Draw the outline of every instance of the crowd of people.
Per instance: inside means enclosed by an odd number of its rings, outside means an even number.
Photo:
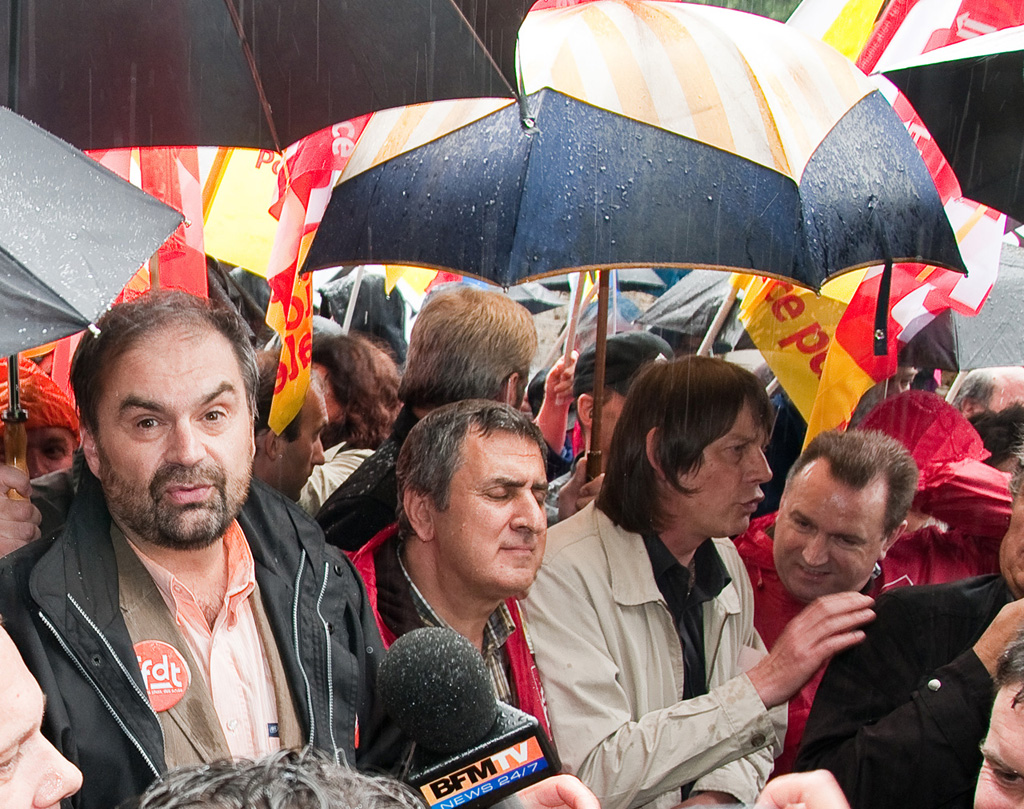
[[[111,308],[82,339],[71,367],[72,400],[36,366],[25,368],[30,471],[0,465],[0,617],[0,804],[4,807],[239,807],[414,806],[423,796],[404,784],[418,748],[381,700],[377,678],[388,648],[407,632],[437,626],[462,636],[479,652],[496,699],[534,721],[557,751],[563,772],[520,790],[514,800],[528,809],[636,809],[736,803],[815,809],[1008,807],[1024,803],[1024,471],[1018,451],[1023,369],[989,369],[969,374],[952,401],[915,389],[884,398],[847,431],[818,434],[786,470],[768,466],[776,411],[757,375],[721,359],[683,356],[655,335],[636,331],[609,337],[603,389],[595,389],[595,349],[565,355],[542,373],[542,399],[532,411],[525,396],[538,339],[530,314],[501,293],[457,284],[429,295],[413,326],[402,368],[384,346],[324,321],[314,330],[311,382],[299,413],[279,435],[268,426],[278,355],[254,349],[252,333],[232,308],[177,292],[154,292]],[[777,512],[756,516],[771,479],[784,482]],[[600,453],[604,472],[587,470],[586,453]],[[594,404],[602,405],[602,431],[592,438]]]

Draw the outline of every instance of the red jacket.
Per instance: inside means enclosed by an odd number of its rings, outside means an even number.
[[[518,701],[518,708],[536,717],[550,738],[551,734],[543,692],[533,653],[532,644],[525,629],[524,616],[517,599],[511,597],[506,602],[516,628],[504,644]],[[389,647],[397,637],[394,631],[385,624],[378,608],[378,593],[376,556],[382,546],[397,534],[397,524],[393,524],[380,532],[358,551],[350,555],[354,565],[363,579],[385,648]]]

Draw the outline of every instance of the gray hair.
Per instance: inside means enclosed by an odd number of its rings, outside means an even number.
[[[995,389],[995,373],[988,369],[975,369],[968,372],[964,377],[960,387],[951,404],[961,411],[965,402],[971,399],[986,409],[991,400]]]
[[[259,761],[229,760],[174,769],[155,782],[134,805],[135,809],[423,809],[423,802],[408,787],[389,777],[367,775],[337,764],[320,752],[307,748],[303,751],[283,750]]]
[[[1002,653],[999,659],[994,683],[996,692],[1005,687],[1019,686],[1012,703],[1014,708],[1024,700],[1024,631],[1021,631]]]
[[[428,495],[438,510],[443,511],[449,507],[452,478],[462,462],[462,450],[470,430],[486,438],[495,433],[509,434],[536,443],[544,460],[547,449],[545,440],[539,428],[522,412],[508,405],[489,400],[471,399],[444,406],[430,412],[412,428],[403,444],[397,461],[398,519],[400,536],[407,537],[413,533],[402,504],[406,490]]]
[[[886,484],[886,501],[883,529],[886,535],[891,534],[906,517],[916,494],[919,475],[916,463],[901,442],[881,431],[868,429],[842,432],[830,431],[821,433],[814,438],[787,473],[786,484],[815,460],[822,459],[828,462],[831,476],[845,485],[860,491],[881,475]]]

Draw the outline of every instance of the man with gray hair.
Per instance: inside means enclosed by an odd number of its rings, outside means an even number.
[[[377,535],[352,558],[364,581],[386,646],[409,630],[425,626],[449,626],[472,642],[483,656],[499,699],[536,716],[547,731],[547,719],[541,690],[518,599],[530,589],[542,561],[547,531],[543,504],[547,486],[544,461],[545,441],[536,425],[520,411],[494,401],[467,400],[432,410],[410,430],[397,461],[398,525]]]
[[[1024,367],[1015,366],[973,369],[966,374],[953,400],[952,404],[968,418],[986,412],[998,412],[1015,403],[1024,403]]]
[[[1009,645],[1000,658],[995,678],[995,694],[989,728],[981,747],[982,765],[974,798],[974,809],[1016,809],[1024,803],[1024,706],[1024,632]]]
[[[519,407],[529,379],[529,367],[537,346],[536,331],[528,311],[501,293],[458,284],[431,294],[418,315],[411,334],[406,367],[398,393],[403,405],[390,436],[326,501],[317,516],[329,542],[347,551],[356,551],[380,531],[394,522],[398,503],[395,470],[399,450],[413,425],[430,411],[440,406],[466,399],[489,399]]]

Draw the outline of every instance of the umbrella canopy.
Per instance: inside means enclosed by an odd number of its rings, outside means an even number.
[[[450,269],[504,286],[574,268],[682,266],[742,270],[791,279],[815,290],[829,277],[850,268],[892,260],[922,261],[963,270],[955,240],[928,172],[902,125],[879,94],[867,95],[843,117],[806,163],[799,186],[790,176],[730,153],[545,89],[525,99],[531,118],[521,122],[519,108],[511,104],[441,138],[374,167],[336,187],[307,257],[305,269],[357,263],[400,264]]]
[[[618,272],[617,277],[619,291],[633,291],[644,292],[658,296],[666,290],[666,284],[656,271],[650,268],[624,269]],[[550,290],[565,292],[570,292],[569,274],[548,277],[539,283]]]
[[[703,339],[709,330],[722,304],[729,296],[732,287],[729,276],[720,272],[694,269],[669,289],[643,313],[638,322],[646,327],[664,329]],[[715,338],[733,349],[743,334],[743,328],[735,315],[740,305],[736,301],[721,333]]]
[[[137,270],[182,221],[182,215],[103,168],[92,159],[6,109],[0,110],[0,198],[3,208],[0,229],[0,355],[8,355],[80,331],[96,320]]]
[[[1001,366],[1024,365],[1024,313],[1020,307],[1024,296],[1024,248],[1005,243],[1002,250],[998,278],[978,315],[970,318],[948,310],[937,317],[909,342],[899,358],[906,364],[955,370]]]
[[[965,196],[996,208],[1020,220],[1024,220],[1024,83],[1024,26],[999,31],[931,51],[911,61],[889,67],[882,73],[906,95],[955,172]]]
[[[0,55],[0,101],[81,149],[166,145],[233,145],[280,150],[306,134],[374,110],[442,98],[513,96],[516,35],[530,0],[409,0],[329,2],[303,0],[281,3],[268,0],[211,2],[207,0],[143,3],[125,0],[9,0],[11,24]]]

